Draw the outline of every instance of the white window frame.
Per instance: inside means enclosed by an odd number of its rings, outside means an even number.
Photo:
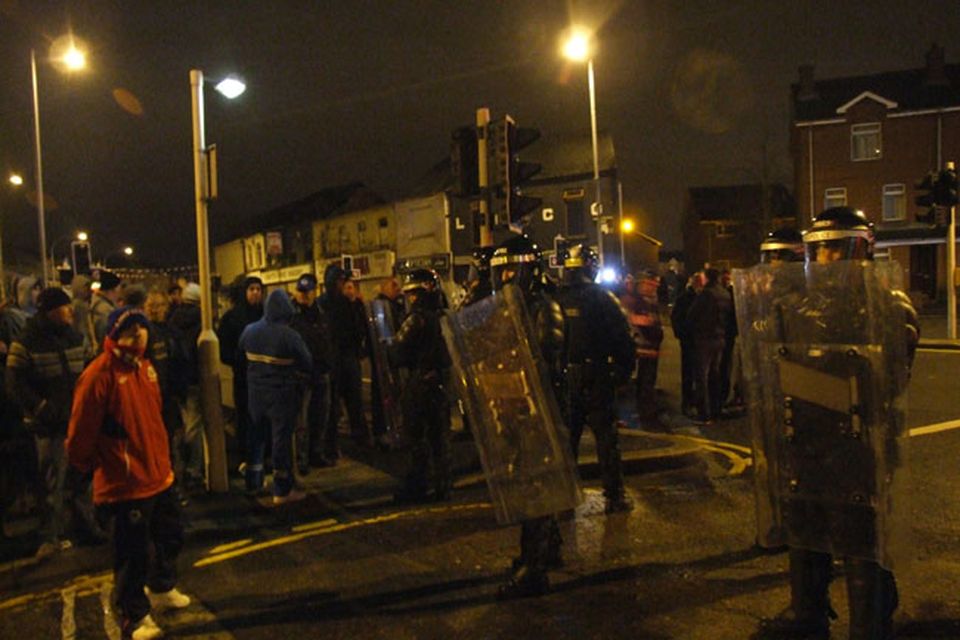
[[[882,127],[880,122],[870,122],[851,125],[851,160],[855,162],[878,160],[882,158]],[[858,147],[857,140],[876,134],[876,144],[872,147],[876,149],[876,155],[872,154],[868,151],[864,157],[858,157],[857,152]],[[860,146],[864,149],[870,148],[865,144]]]
[[[906,220],[907,214],[906,187],[904,183],[883,184],[882,191],[882,222],[897,222]],[[891,208],[900,210],[890,213]],[[892,206],[887,206],[889,201]]]
[[[844,187],[825,188],[824,195],[824,209],[828,209],[834,207],[847,205],[847,189]],[[816,212],[812,217],[816,217]]]

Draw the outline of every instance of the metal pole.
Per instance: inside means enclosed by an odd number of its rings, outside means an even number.
[[[487,133],[490,120],[490,108],[478,108],[476,112],[476,123],[478,135],[478,184],[481,194],[479,202],[479,214],[481,218],[480,233],[480,247],[488,247],[493,245],[492,228],[492,222],[490,218],[488,190],[489,184],[489,179],[487,162],[488,144]]]
[[[0,210],[0,308],[7,300],[6,290],[5,271],[3,261],[3,235],[2,230],[3,212],[1,207]]]
[[[623,195],[622,182],[618,181],[617,183],[618,199],[618,224],[620,240],[620,260],[622,268],[626,269],[625,250],[625,235],[623,225]]]
[[[40,249],[39,256],[41,263],[44,288],[49,281],[49,277],[46,255],[46,240],[45,217],[42,166],[39,104],[38,91],[38,81],[35,50],[31,49],[31,75],[32,79],[35,139],[37,208],[38,212],[39,244]]]
[[[208,183],[204,129],[203,76],[201,70],[190,70],[192,109],[194,172],[199,276],[201,292],[201,306],[202,330],[198,339],[198,354],[200,373],[200,389],[208,452],[207,476],[210,490],[221,493],[227,492],[229,488],[219,373],[219,346],[216,334],[213,330],[212,305],[212,290],[210,269],[207,209],[207,193]]]
[[[591,124],[592,148],[594,174],[593,178],[595,190],[593,207],[591,207],[591,214],[596,214],[598,252],[602,268],[604,264],[603,235],[603,215],[599,174],[599,161],[596,104],[594,68],[592,57],[588,61],[588,78]]]
[[[951,205],[947,239],[947,316],[948,338],[954,341],[957,337],[957,307],[955,275],[956,271],[956,207]],[[946,169],[952,171],[955,167],[955,163],[951,161],[946,163]]]

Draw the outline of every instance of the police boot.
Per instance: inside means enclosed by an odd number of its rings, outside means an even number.
[[[501,600],[539,596],[545,594],[549,589],[549,579],[546,572],[535,570],[525,565],[518,570],[513,572],[509,580],[498,588],[497,598]]]
[[[850,629],[849,636],[850,640],[889,640],[893,638],[893,627],[892,616],[898,604],[898,594],[893,574],[871,561],[847,558],[845,562],[845,568],[849,601]]]
[[[758,631],[752,636],[753,640],[826,640],[830,637],[829,620],[836,617],[829,604],[828,590],[831,573],[831,557],[827,554],[795,549],[790,550],[790,571],[791,605],[774,618],[761,620]]]

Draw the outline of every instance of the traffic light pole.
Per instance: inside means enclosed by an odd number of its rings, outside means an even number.
[[[492,228],[492,222],[490,213],[489,188],[489,179],[487,163],[488,145],[488,126],[490,122],[490,108],[478,108],[476,114],[478,161],[478,184],[481,196],[479,202],[480,228],[480,247],[488,247],[493,245]]]
[[[949,222],[947,236],[947,320],[948,338],[954,341],[957,337],[957,310],[956,287],[956,206],[951,206],[949,212]],[[946,163],[946,170],[951,171],[955,170],[955,165],[952,161]]]

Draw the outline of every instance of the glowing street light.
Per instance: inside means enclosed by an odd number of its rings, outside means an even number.
[[[24,181],[22,176],[18,174],[14,173],[9,176],[8,181],[11,185],[16,186],[22,186]]]
[[[31,75],[33,94],[34,123],[36,166],[36,185],[40,250],[39,254],[42,267],[44,287],[49,282],[49,270],[46,258],[46,234],[43,183],[39,97],[37,67],[35,50],[31,48]],[[86,56],[78,46],[73,34],[56,39],[51,47],[50,53],[53,60],[61,62],[67,70],[74,71],[86,67]]]
[[[85,232],[81,231],[77,233],[76,239],[81,242],[85,242],[89,239],[89,235]]]
[[[131,257],[134,253],[134,251],[133,247],[129,246],[125,246],[122,251],[127,257]]]
[[[624,233],[632,233],[635,229],[635,224],[633,220],[629,219],[623,219],[621,223],[621,231]]]
[[[604,263],[602,198],[600,190],[598,140],[597,127],[595,80],[592,52],[592,32],[582,27],[574,26],[569,30],[567,38],[563,45],[562,50],[564,57],[574,62],[587,62],[588,81],[594,175],[594,201],[591,207],[591,215],[596,219],[598,251],[601,267]]]
[[[219,345],[217,336],[213,329],[212,291],[207,203],[215,197],[215,175],[211,175],[215,162],[210,162],[213,148],[208,148],[205,141],[204,97],[203,91],[204,79],[201,69],[190,70],[195,197],[201,317],[201,332],[197,341],[200,376],[201,401],[207,438],[209,456],[208,471],[209,488],[214,492],[223,493],[229,489],[224,428],[221,403],[219,368]],[[216,90],[230,100],[244,93],[245,84],[235,76],[229,76],[215,85]]]

